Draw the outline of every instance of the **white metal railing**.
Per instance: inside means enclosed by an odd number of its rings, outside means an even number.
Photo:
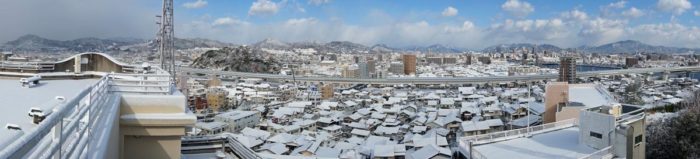
[[[47,158],[51,157],[58,158],[92,158],[87,156],[102,156],[105,154],[99,155],[108,146],[90,145],[93,144],[105,144],[110,136],[96,133],[111,133],[101,129],[110,129],[112,126],[105,126],[105,124],[113,123],[114,117],[119,100],[117,94],[126,93],[167,94],[171,93],[172,86],[170,81],[160,81],[159,79],[163,77],[169,80],[169,75],[160,75],[140,74],[128,75],[135,78],[136,84],[119,84],[125,80],[126,75],[107,74],[94,84],[80,91],[75,97],[56,107],[56,110],[42,121],[35,129],[25,134],[8,145],[0,151],[0,158]],[[122,87],[137,88],[130,91],[121,89]],[[91,147],[101,147],[97,150],[87,150]]]
[[[459,143],[459,150],[463,155],[469,159],[486,159],[487,157],[482,154],[475,149],[471,148],[470,150],[470,145],[469,145],[471,141],[464,140],[460,140]]]
[[[518,129],[509,130],[491,133],[479,135],[475,135],[463,137],[462,139],[473,143],[474,144],[482,144],[508,140],[516,138],[524,137],[528,135],[533,135],[560,129],[571,127],[577,125],[578,121],[577,119],[568,119],[566,120],[550,123]]]
[[[113,74],[110,76],[114,77],[111,81],[110,86],[115,86],[110,88],[110,92],[117,92],[129,94],[171,94],[174,89],[169,74]]]
[[[602,149],[587,155],[579,158],[577,159],[598,159],[613,158],[613,151],[612,146],[609,146]]]

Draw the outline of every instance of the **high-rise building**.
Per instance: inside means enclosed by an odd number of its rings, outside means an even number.
[[[455,57],[444,57],[442,61],[444,65],[445,64],[455,64],[457,60]]]
[[[433,64],[437,64],[439,65],[443,64],[443,58],[441,57],[427,57],[426,59],[427,63]]]
[[[625,59],[625,64],[626,68],[631,68],[637,66],[639,63],[639,59],[635,57],[629,57]]]
[[[403,58],[404,74],[408,75],[415,74],[416,74],[416,67],[417,59],[415,54],[406,54],[402,56],[404,57]]]
[[[482,57],[478,57],[478,61],[482,63],[483,64],[487,64],[485,65],[491,64],[491,58],[487,56],[480,56]]]
[[[328,99],[333,98],[334,93],[333,86],[330,84],[326,84],[322,86],[321,91],[321,98],[324,99]]]
[[[223,109],[227,108],[228,101],[227,98],[228,92],[220,88],[209,88],[206,95],[207,100],[207,104],[208,104],[210,109],[216,112],[221,111],[219,110]]]
[[[361,62],[357,64],[358,66],[358,70],[359,78],[369,78],[370,76],[370,75],[367,62]]]
[[[342,74],[343,77],[346,78],[358,78],[359,76],[359,66],[356,64],[355,64],[348,66],[344,67]]]
[[[467,65],[471,65],[472,63],[472,54],[467,54],[465,58],[465,64]]]
[[[559,76],[558,81],[562,82],[575,83],[576,79],[576,60],[574,57],[570,57],[566,56],[568,57],[561,57],[560,59]]]
[[[394,74],[403,74],[404,72],[404,64],[400,62],[394,62],[390,63],[390,65],[388,69],[388,71]]]
[[[376,61],[374,60],[368,60],[366,64],[367,64],[367,69],[370,77],[375,77],[376,71]]]

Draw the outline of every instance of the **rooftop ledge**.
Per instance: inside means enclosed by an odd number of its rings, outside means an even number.
[[[192,114],[180,113],[142,113],[138,114],[132,114],[122,115],[120,118],[120,125],[137,126],[184,126],[193,125],[196,120],[196,116]]]

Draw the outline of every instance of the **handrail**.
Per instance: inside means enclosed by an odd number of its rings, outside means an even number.
[[[582,157],[581,157],[577,159],[601,159],[606,157],[607,156],[611,156],[612,158],[613,151],[612,146],[607,146],[609,147],[606,147],[597,151]]]
[[[113,79],[113,74],[107,74],[95,83],[82,90],[73,98],[62,104],[57,106],[55,111],[43,120],[34,130],[30,131],[12,142],[0,151],[0,158],[47,158],[52,156],[56,156],[60,158],[85,158],[86,155],[93,156],[98,155],[99,151],[93,151],[87,150],[91,143],[102,143],[101,141],[95,142],[91,140],[104,140],[103,134],[92,134],[96,132],[108,133],[100,130],[106,128],[101,126],[113,119],[113,114],[104,114],[107,113],[115,113],[115,109],[119,106],[113,103],[117,101],[113,93],[123,93],[170,94],[173,89],[170,81],[167,81],[168,85],[158,85],[154,86],[152,81],[149,81],[147,77],[137,82],[139,84],[129,84],[130,88],[140,86],[144,89],[117,91],[113,90],[113,87],[119,89],[120,85],[113,83],[119,79]],[[133,76],[139,77],[152,76],[146,74],[134,74]],[[157,87],[154,89],[146,89],[149,87]],[[151,77],[161,77],[156,75]]]
[[[466,136],[461,139],[478,145],[481,144],[503,141],[513,139],[547,132],[571,127],[577,125],[578,121],[577,119],[569,119],[551,123],[550,123],[518,129],[509,130],[478,135]]]

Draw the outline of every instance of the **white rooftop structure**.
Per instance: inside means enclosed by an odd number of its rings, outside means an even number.
[[[609,94],[606,90],[602,90],[602,88],[596,85],[588,84],[575,84],[573,85],[569,85],[569,95],[568,95],[570,103],[574,102],[583,104],[583,106],[588,107],[595,107],[608,104],[615,101],[613,96]]]

